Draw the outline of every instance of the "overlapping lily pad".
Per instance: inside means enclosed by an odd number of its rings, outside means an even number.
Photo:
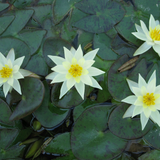
[[[69,113],[69,110],[63,110],[54,106],[51,107],[54,107],[54,112],[52,113],[49,108],[49,105],[53,105],[51,104],[50,103],[50,92],[48,84],[45,82],[44,81],[45,91],[45,95],[42,103],[38,109],[33,113],[37,119],[41,124],[43,126],[47,128],[52,128],[60,124],[61,123],[62,123]]]
[[[2,11],[8,7],[9,7],[9,4],[5,3],[0,3],[0,11]]]
[[[126,139],[134,139],[139,138],[145,135],[152,127],[153,123],[149,120],[146,126],[143,131],[141,126],[140,119],[138,118],[122,118],[124,114],[129,106],[128,104],[122,104],[115,108],[115,109],[111,114],[109,120],[109,128],[112,133],[119,137]]]
[[[27,77],[27,78],[24,79],[19,82],[21,82],[22,98],[22,99],[17,106],[10,117],[10,120],[13,120],[20,119],[30,114],[36,110],[40,105],[42,102],[44,94],[44,88],[43,84],[39,79]]]
[[[110,111],[112,110],[112,106],[109,106],[106,105],[102,106],[98,106],[92,107],[83,112],[83,113],[76,121],[71,134],[71,147],[74,154],[78,159],[89,160],[87,159],[98,160],[107,159],[111,159],[115,157],[121,153],[125,147],[127,143],[127,141],[123,139],[119,138],[111,133],[107,128],[107,124],[109,116]]]
[[[99,33],[106,32],[109,30],[117,23],[123,18],[125,12],[119,3],[112,1],[94,0],[83,0],[76,4],[76,7],[86,13],[91,14],[91,15],[80,20],[73,25],[76,27],[82,29],[89,32],[95,33]]]

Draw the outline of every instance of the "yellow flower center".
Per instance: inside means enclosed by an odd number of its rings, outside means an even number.
[[[160,41],[160,29],[156,28],[152,29],[154,30],[151,29],[150,31],[150,35],[152,39],[152,40],[159,41]]]
[[[82,67],[77,64],[75,65],[71,65],[70,69],[67,71],[74,77],[81,76],[82,74]]]
[[[8,65],[4,65],[6,66],[4,67],[0,70],[1,77],[4,78],[9,78],[12,73],[13,69],[11,67],[10,69]]]
[[[147,105],[147,106],[154,105],[155,105],[155,98],[154,93],[149,94],[148,92],[147,94],[143,96],[143,103]]]

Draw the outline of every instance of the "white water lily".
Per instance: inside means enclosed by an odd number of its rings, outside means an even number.
[[[23,76],[27,76],[31,74],[32,73],[28,71],[23,69],[20,69],[20,67],[25,57],[24,56],[19,58],[15,60],[15,55],[13,47],[9,52],[6,58],[4,56],[0,51],[0,88],[3,84],[3,91],[6,98],[7,93],[12,90],[13,87],[19,94],[23,94],[21,92],[21,88],[18,79],[21,79],[25,77]]]
[[[135,51],[134,56],[139,55],[145,52],[151,48],[152,46],[153,48],[158,54],[160,57],[160,26],[159,21],[154,19],[153,15],[150,15],[149,24],[149,31],[147,28],[145,24],[142,20],[140,20],[141,26],[140,26],[136,24],[135,25],[137,32],[132,32],[133,35],[139,39],[143,41],[146,41]]]
[[[51,83],[56,83],[63,82],[60,92],[60,97],[58,98],[62,98],[62,96],[66,94],[68,90],[70,90],[75,84],[75,87],[78,92],[82,98],[83,100],[84,98],[85,84],[93,87],[96,88],[102,89],[100,85],[97,82],[92,76],[96,76],[104,73],[106,73],[94,67],[91,67],[95,61],[93,60],[97,53],[99,49],[96,49],[89,52],[85,55],[83,57],[83,52],[81,48],[81,46],[80,45],[76,51],[72,46],[71,50],[68,50],[68,49],[64,47],[64,51],[65,59],[57,56],[53,56],[49,55],[48,57],[57,65],[51,69],[55,72],[53,72],[47,76],[46,75],[46,79],[50,79],[52,80]]]
[[[140,114],[140,119],[142,127],[142,131],[144,129],[147,123],[149,118],[155,123],[157,123],[160,127],[160,115],[158,110],[160,110],[160,85],[156,86],[156,71],[154,71],[149,80],[147,84],[140,74],[139,75],[138,83],[136,83],[128,79],[127,80],[129,86],[134,95],[129,96],[121,101],[130,104],[132,105],[127,109],[127,110],[124,115],[123,118],[128,117],[133,117],[139,114]]]

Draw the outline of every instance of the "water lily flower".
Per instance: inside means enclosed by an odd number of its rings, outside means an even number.
[[[151,48],[152,46],[153,48],[158,54],[160,57],[160,26],[159,21],[154,19],[153,15],[150,15],[149,24],[149,32],[145,24],[142,20],[140,20],[141,26],[140,26],[136,24],[135,25],[137,32],[132,32],[133,35],[139,39],[143,41],[146,41],[135,51],[134,56],[139,55],[145,52]]]
[[[3,84],[3,91],[6,98],[7,93],[12,90],[13,87],[19,94],[23,94],[21,92],[21,88],[18,79],[21,79],[25,77],[23,76],[27,76],[31,74],[32,73],[28,71],[23,69],[20,69],[21,64],[22,64],[25,57],[24,56],[19,58],[15,60],[15,55],[13,47],[9,52],[6,58],[4,56],[0,51],[0,88]]]
[[[144,129],[147,123],[149,118],[155,123],[157,123],[160,127],[160,115],[158,110],[160,110],[160,85],[156,86],[156,71],[154,71],[149,80],[147,84],[140,74],[139,75],[138,83],[136,83],[128,79],[127,80],[129,86],[134,95],[129,96],[121,101],[130,104],[132,105],[127,109],[127,110],[124,115],[123,118],[128,117],[133,117],[139,114],[140,114],[140,119],[142,127],[142,131]]]
[[[100,85],[97,82],[92,76],[96,76],[104,73],[106,73],[94,67],[91,67],[95,61],[93,60],[97,53],[99,49],[96,49],[89,52],[83,56],[83,52],[80,45],[76,51],[72,46],[71,50],[68,50],[68,49],[64,47],[64,51],[65,59],[57,56],[53,56],[49,55],[48,57],[57,65],[51,69],[55,72],[53,72],[47,76],[46,75],[46,79],[50,79],[52,80],[51,83],[56,83],[63,82],[60,92],[60,98],[67,93],[67,91],[71,89],[74,86],[82,98],[83,100],[84,98],[85,84],[93,87],[96,88],[102,89]]]

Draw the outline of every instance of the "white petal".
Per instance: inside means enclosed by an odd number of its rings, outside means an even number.
[[[10,88],[10,85],[8,83],[4,83],[3,86],[3,90],[5,97],[6,97]]]
[[[130,117],[133,115],[133,110],[134,112],[135,105],[131,105],[126,111],[124,115],[123,114],[123,118]]]
[[[14,79],[13,86],[13,87],[19,94],[23,94],[21,92],[21,88],[18,80]]]
[[[62,82],[68,80],[66,78],[66,74],[57,74],[54,79],[53,79],[51,83],[57,83]]]
[[[77,60],[81,60],[79,59],[83,58],[83,52],[81,48],[81,46],[80,44],[77,50],[76,49],[75,56],[74,56]]]
[[[53,80],[58,73],[54,72],[51,73],[45,77],[45,79],[49,79]]]
[[[74,56],[76,51],[74,47],[71,47],[70,51]]]
[[[159,20],[154,21],[156,22],[156,26],[159,25]]]
[[[92,77],[90,77],[92,82],[92,87],[97,88],[102,90],[102,88],[96,80]]]
[[[94,67],[90,67],[88,70],[90,76],[97,76],[101,74],[104,74],[105,72],[101,70]]]
[[[156,71],[155,69],[148,81],[148,85],[154,78],[156,81]]]
[[[136,24],[135,23],[136,30],[141,33],[144,33],[141,27],[142,26],[140,26]]]
[[[141,90],[141,95],[146,95],[148,93],[147,89],[148,88],[143,86],[139,89]]]
[[[133,95],[132,95],[130,96],[129,96],[122,100],[120,101],[130,104],[134,104],[137,99],[137,97]]]
[[[64,48],[64,53],[66,61],[69,61],[71,63],[73,56],[73,55],[66,47],[62,47]]]
[[[160,104],[156,104],[155,103],[155,108],[158,110],[160,110]],[[154,102],[156,103],[156,101]]]
[[[147,123],[149,118],[146,117],[143,112],[140,114],[140,119],[142,127],[142,131],[144,129]]]
[[[85,62],[83,66],[84,69],[87,69],[91,67],[95,61],[93,60],[89,60],[85,61]]]
[[[132,32],[133,35],[139,39],[145,41],[147,40],[147,38],[145,34],[140,32]]]
[[[7,82],[10,86],[13,86],[14,79],[13,78],[9,78]]]
[[[61,99],[63,96],[64,95],[66,94],[68,90],[67,85],[67,81],[63,82],[63,83],[61,87],[59,99]]]
[[[82,75],[81,77],[81,81],[85,84],[91,86],[93,85],[91,78],[89,75]]]
[[[152,122],[154,122],[158,124],[160,127],[160,115],[158,111],[156,110],[155,112],[151,112],[150,118],[154,121]]]
[[[152,41],[148,40],[147,40],[146,41],[147,44],[152,46],[156,44]]]
[[[28,76],[32,74],[33,73],[29,71],[24,69],[19,69],[19,71],[24,77]]]
[[[74,78],[71,78],[67,80],[67,86],[68,90],[74,86],[76,82]]]
[[[149,118],[150,114],[151,114],[151,110],[147,107],[145,108],[143,108],[144,113],[147,118]]]
[[[152,29],[154,29],[156,27],[156,23],[154,18],[152,14],[150,15],[149,24],[149,30]]]
[[[99,49],[99,48],[96,49],[91,51],[84,55],[84,59],[87,60],[93,60],[95,57]]]
[[[148,45],[147,42],[144,42],[135,52],[133,55],[135,55],[133,56],[139,55],[145,52],[151,48],[151,45]]]
[[[157,52],[160,57],[160,45],[156,44],[153,46],[153,48],[155,51],[156,52]]]
[[[7,65],[7,60],[1,52],[0,53],[0,65],[1,63],[4,67],[6,63]]]
[[[132,117],[136,116],[137,115],[142,113],[143,111],[143,107],[141,106],[135,106]]]
[[[160,41],[155,41],[152,43],[160,45]]]
[[[18,65],[20,67],[22,64],[25,57],[24,55],[23,57],[21,57],[17,59],[13,62],[13,66],[16,65]]]
[[[64,67],[63,65],[58,65],[54,67],[50,70],[52,70],[59,73],[66,74],[68,72]]]
[[[155,92],[156,84],[156,79],[153,79],[147,86],[147,91],[150,93],[154,93]]]
[[[56,56],[48,55],[49,58],[57,65],[62,65],[62,63],[66,60],[64,58]]]
[[[143,77],[139,74],[138,81],[138,85],[140,89],[143,85],[146,89],[147,86],[146,82]]]
[[[159,85],[157,86],[156,86],[154,94],[160,94],[160,85]]]
[[[130,90],[134,93],[132,88],[134,87],[138,87],[138,84],[135,82],[131,80],[127,79],[126,79],[129,86]]]
[[[85,87],[84,83],[80,82],[78,83],[77,84],[76,82],[75,87],[82,98],[83,99],[84,99],[84,95]]]
[[[142,96],[143,96],[141,92],[141,89],[140,88],[132,87],[133,92],[137,97]]]
[[[7,59],[10,59],[12,63],[13,63],[15,59],[15,55],[13,47],[9,52],[7,56]]]

